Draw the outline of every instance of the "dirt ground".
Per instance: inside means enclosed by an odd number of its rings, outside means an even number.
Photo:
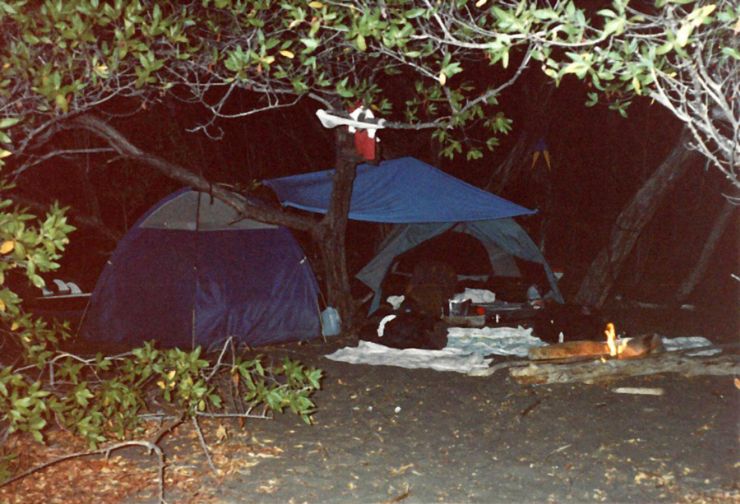
[[[457,373],[338,363],[322,357],[351,342],[340,339],[325,343],[287,345],[261,351],[272,359],[285,355],[325,370],[321,391],[314,396],[318,409],[313,426],[307,426],[293,414],[282,414],[271,421],[251,420],[240,433],[235,423],[228,425],[229,459],[217,458],[216,465],[244,461],[238,468],[216,478],[208,471],[201,454],[187,463],[194,484],[172,488],[167,495],[168,502],[267,503],[431,503],[630,502],[651,503],[740,502],[738,446],[739,391],[732,377],[685,377],[669,374],[592,384],[522,386],[510,379],[505,369],[489,377],[470,377]],[[144,486],[122,498],[96,497],[95,502],[155,503],[154,470]],[[621,395],[611,391],[616,386],[663,387],[664,396]],[[736,325],[713,328],[724,342],[737,337]],[[187,468],[173,456],[167,469],[171,474]],[[672,336],[702,334],[687,326],[681,335],[674,326]],[[198,444],[191,438],[188,450],[198,454]],[[663,322],[676,325],[674,316],[665,316]],[[175,437],[169,443],[183,443]]]
[[[218,502],[302,503],[391,502],[417,503],[640,502],[740,502],[738,445],[739,391],[732,377],[685,377],[669,374],[595,384],[520,386],[504,370],[489,377],[470,377],[456,373],[339,363],[321,357],[346,343],[338,341],[274,349],[272,356],[285,354],[325,370],[322,392],[315,396],[319,408],[314,426],[306,426],[294,415],[282,415],[271,421],[255,421],[246,426],[252,439],[265,440],[283,451],[223,480],[203,492]],[[617,386],[663,387],[664,396],[617,395],[611,390]],[[717,339],[725,341],[737,332],[735,326],[715,328]],[[676,315],[665,317],[664,324],[677,324]],[[697,334],[685,323],[686,333],[672,336]]]

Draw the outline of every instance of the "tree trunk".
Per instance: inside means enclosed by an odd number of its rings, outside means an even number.
[[[327,213],[319,226],[313,231],[313,237],[319,244],[323,260],[328,304],[336,308],[340,315],[343,329],[351,328],[354,314],[354,305],[351,295],[349,279],[347,268],[345,238],[353,184],[356,173],[356,166],[361,160],[355,153],[352,136],[343,128],[335,128],[336,155],[335,160],[335,171],[330,205]]]
[[[649,233],[644,233],[636,243],[633,252],[629,267],[629,279],[625,281],[631,289],[640,284],[645,274],[648,263],[654,247],[653,238]]]
[[[681,285],[676,295],[675,299],[678,304],[683,303],[693,291],[705,273],[712,255],[721,237],[730,221],[730,219],[736,207],[726,199],[720,212],[715,221],[695,267]]]
[[[609,243],[594,259],[576,295],[575,302],[579,304],[601,307],[607,299],[625,261],[629,256],[637,239],[645,226],[653,217],[663,198],[673,186],[675,182],[686,170],[691,161],[697,157],[695,152],[686,150],[685,146],[690,136],[685,129],[677,144],[654,173],[643,185],[619,215],[612,231]]]

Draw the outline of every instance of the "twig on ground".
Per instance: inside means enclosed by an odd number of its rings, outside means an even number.
[[[573,445],[571,444],[566,444],[564,445],[559,447],[553,450],[545,456],[545,460],[546,459],[552,455],[559,453],[567,449]]]
[[[265,414],[251,414],[250,412],[252,408],[250,408],[249,411],[242,413],[212,413],[198,412],[195,414],[199,417],[208,418],[239,418],[243,419],[247,418],[252,419],[264,419],[269,420],[273,419],[273,416]]]
[[[154,444],[158,443],[164,435],[174,430],[178,426],[185,420],[185,412],[182,412],[179,416],[173,417],[175,419],[173,421],[158,430],[152,438],[150,442]]]
[[[217,372],[220,366],[227,349],[230,347],[233,340],[233,337],[230,336],[225,342],[222,348],[218,358],[206,380],[207,382],[210,381]],[[232,355],[233,353],[233,346],[232,348]]]
[[[538,406],[542,403],[543,399],[538,399],[535,401],[521,412],[519,415],[520,418],[522,418],[530,413]]]
[[[214,474],[218,475],[218,470],[215,466],[209,451],[208,447],[197,419],[197,415],[192,417],[192,422],[195,428],[202,448],[206,456],[209,466]]]
[[[407,485],[404,491],[399,495],[383,502],[383,504],[391,504],[395,503],[400,502],[410,496],[411,492],[410,493],[410,489]]]
[[[649,387],[618,387],[611,390],[615,393],[624,394],[641,395],[645,395],[660,396],[664,394],[664,389],[659,387],[655,388]]]

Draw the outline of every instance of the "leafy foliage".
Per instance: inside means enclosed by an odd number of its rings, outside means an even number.
[[[361,100],[389,120],[385,127],[433,130],[446,156],[466,152],[469,158],[478,158],[512,127],[496,106],[502,91],[515,84],[524,71],[535,64],[557,83],[569,75],[589,82],[591,105],[604,98],[622,115],[635,97],[650,96],[692,127],[697,148],[739,188],[736,165],[740,121],[732,104],[738,98],[739,30],[740,8],[730,0],[658,0],[653,4],[614,0],[599,10],[570,1],[547,3],[519,0],[464,2],[426,2],[407,0],[388,2],[350,2],[239,0],[191,0],[187,2],[138,0],[71,0],[63,2],[0,1],[2,79],[0,85],[2,131],[0,143],[15,153],[16,174],[36,164],[36,153],[76,114],[105,109],[108,105],[133,111],[172,97],[201,105],[210,116],[194,128],[218,137],[217,121],[293,105],[304,98],[336,110]],[[261,98],[246,110],[235,109],[232,101],[238,89],[252,92]]]
[[[580,41],[574,44],[557,43],[562,53],[552,51],[552,42],[538,42],[539,49],[533,56],[542,62],[544,72],[558,82],[570,74],[585,81],[593,91],[589,93],[587,105],[592,106],[602,100],[608,102],[611,109],[626,117],[629,105],[636,99],[645,96],[665,107],[690,130],[693,140],[691,146],[698,151],[729,180],[736,190],[740,189],[740,181],[737,160],[740,156],[740,116],[734,103],[740,96],[740,8],[735,1],[709,1],[658,0],[653,8],[634,8],[625,0],[614,0],[611,8],[598,10],[597,19],[587,24],[593,32],[585,31]],[[571,23],[575,24],[581,16],[572,8]]]
[[[103,109],[108,102],[125,100],[129,109],[144,108],[171,95],[190,99],[204,106],[212,117],[198,128],[214,136],[216,119],[241,117],[276,107],[290,106],[304,97],[336,110],[360,100],[394,121],[396,126],[460,132],[477,125],[493,137],[508,130],[504,122],[488,119],[496,114],[496,96],[516,79],[499,83],[497,72],[470,70],[471,57],[485,56],[484,65],[510,66],[510,52],[524,41],[506,32],[529,29],[532,21],[511,23],[505,1],[493,9],[477,8],[470,12],[480,29],[499,24],[506,30],[481,46],[454,45],[447,32],[468,36],[447,18],[466,12],[464,3],[421,4],[413,1],[363,4],[355,1],[347,4],[295,1],[211,1],[172,2],[76,0],[30,4],[20,0],[0,4],[4,29],[0,63],[4,69],[4,79],[0,84],[0,95],[21,100],[8,102],[0,111],[4,117],[25,119],[15,133],[4,140],[14,149],[21,173],[27,156],[44,144],[52,133],[64,127],[64,119],[85,111]],[[261,94],[263,103],[245,111],[235,111],[229,100],[239,88]],[[464,134],[441,136],[449,154],[462,150]],[[413,95],[403,99],[398,93],[399,75],[412,84]],[[525,68],[528,57],[520,61],[516,76]]]
[[[68,241],[67,236],[74,228],[67,223],[64,210],[54,205],[43,220],[14,206],[13,201],[5,196],[13,185],[0,179],[0,335],[3,339],[7,359],[16,351],[25,356],[21,365],[28,369],[41,370],[53,355],[60,338],[66,337],[65,326],[53,325],[32,317],[23,311],[21,305],[22,300],[7,284],[8,274],[15,270],[23,272],[30,283],[39,288],[44,287],[44,281],[40,274],[58,268],[58,260]],[[8,433],[18,430],[31,432],[37,440],[41,439],[40,431],[46,426],[48,409],[46,402],[49,392],[45,390],[39,380],[30,378],[20,372],[17,365],[8,365],[0,368],[0,410]],[[14,125],[13,121],[5,120],[0,125],[0,131]],[[0,158],[0,170],[5,162]]]
[[[286,407],[309,423],[315,407],[309,396],[320,387],[321,371],[305,367],[289,360],[271,369],[264,368],[259,358],[244,360],[236,357],[230,365],[212,364],[201,357],[200,347],[191,352],[176,349],[158,350],[151,342],[127,354],[113,357],[96,356],[87,359],[61,352],[45,363],[43,376],[49,379],[34,379],[10,366],[4,368],[0,374],[0,410],[7,422],[6,427],[8,434],[17,430],[29,432],[39,441],[43,441],[43,430],[52,421],[87,440],[93,448],[107,440],[124,440],[142,432],[142,415],[154,405],[165,405],[185,419],[203,414],[216,415],[225,411],[222,391],[217,387],[219,374],[228,375],[231,382],[239,385],[248,411],[263,404],[270,410],[282,412]]]
[[[212,364],[201,356],[200,347],[191,352],[176,349],[158,350],[151,342],[124,355],[84,358],[56,350],[43,355],[24,353],[17,364],[0,368],[0,412],[5,436],[16,431],[29,432],[39,443],[44,441],[43,431],[53,423],[87,440],[92,449],[110,440],[126,440],[142,434],[144,413],[173,414],[183,419],[199,416],[262,416],[250,414],[255,408],[280,412],[288,408],[309,424],[316,407],[310,397],[320,387],[321,371],[287,359],[272,368],[263,366],[261,357],[245,360],[234,355],[228,365],[218,362]],[[243,405],[243,411],[227,411],[224,396],[230,390],[222,388],[222,377],[240,393],[239,404]]]

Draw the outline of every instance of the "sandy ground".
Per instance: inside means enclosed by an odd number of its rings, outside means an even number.
[[[254,421],[245,426],[253,440],[262,440],[283,450],[280,455],[219,480],[204,484],[197,495],[171,495],[173,502],[360,503],[402,502],[406,503],[655,502],[740,502],[738,446],[739,392],[732,377],[685,377],[669,374],[592,384],[522,386],[513,381],[505,370],[488,377],[470,377],[456,373],[337,363],[322,356],[350,342],[340,341],[327,343],[290,345],[268,351],[269,356],[287,355],[326,370],[322,390],[314,397],[319,407],[315,426],[307,426],[292,414],[279,415],[272,421]],[[611,390],[617,386],[663,387],[664,396],[620,395]]]

